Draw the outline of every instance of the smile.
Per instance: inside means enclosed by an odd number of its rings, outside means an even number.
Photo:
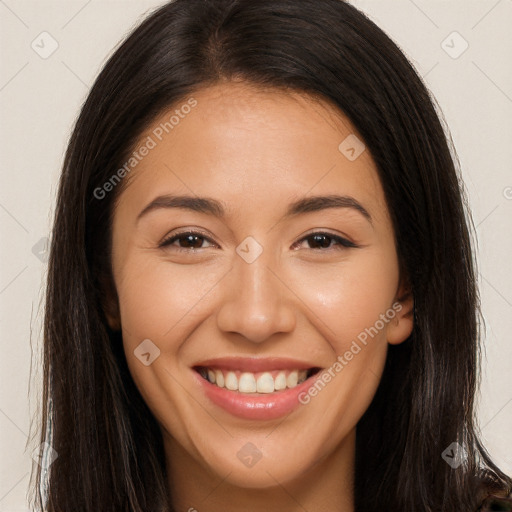
[[[299,395],[307,390],[320,375],[322,368],[301,361],[284,358],[265,358],[228,357],[207,360],[199,362],[191,368],[200,392],[212,407],[221,409],[233,416],[247,420],[272,420],[285,416],[300,406]]]
[[[252,372],[237,370],[230,370],[208,367],[198,367],[196,370],[202,377],[218,387],[247,394],[256,393],[266,394],[287,389],[292,389],[306,380],[319,370],[318,368],[302,369],[287,369],[259,372]]]

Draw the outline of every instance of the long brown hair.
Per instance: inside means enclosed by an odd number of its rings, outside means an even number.
[[[355,495],[356,510],[367,512],[386,510],[465,512],[476,509],[486,487],[510,493],[512,481],[491,462],[475,431],[474,398],[478,382],[479,346],[479,305],[470,235],[470,222],[456,162],[429,92],[405,56],[385,33],[354,7],[341,0],[174,0],[157,9],[131,33],[104,66],[80,112],[67,149],[58,192],[49,261],[44,330],[44,385],[41,442],[47,441],[58,455],[46,474],[37,467],[37,502],[42,509],[44,499],[50,512],[172,511],[167,485],[161,435],[158,425],[134,384],[127,367],[120,333],[109,329],[105,316],[112,290],[110,253],[112,213],[121,185],[99,199],[95,193],[121,167],[141,132],[160,112],[206,86],[222,80],[241,79],[258,86],[300,91],[324,98],[350,118],[370,150],[378,170],[394,226],[399,261],[412,286],[415,303],[414,331],[406,342],[390,347],[382,380],[374,399],[357,426]],[[465,448],[465,462],[455,470],[442,458],[443,451],[454,442]]]

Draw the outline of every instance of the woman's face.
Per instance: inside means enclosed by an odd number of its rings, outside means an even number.
[[[203,90],[164,113],[140,136],[136,164],[124,179],[129,181],[119,198],[113,221],[113,265],[125,354],[134,381],[162,429],[167,455],[183,468],[194,466],[237,485],[259,488],[289,481],[330,461],[352,460],[356,424],[373,398],[383,370],[388,343],[401,343],[412,330],[410,299],[403,301],[393,230],[376,167],[348,119],[330,107],[305,95],[259,90],[242,83],[227,83]]]

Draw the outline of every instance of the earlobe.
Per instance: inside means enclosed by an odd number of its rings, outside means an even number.
[[[403,342],[411,335],[414,325],[414,301],[412,289],[408,286],[400,287],[400,290],[395,299],[393,306],[393,308],[396,314],[393,320],[389,323],[387,331],[387,340],[389,344],[397,345]]]
[[[111,330],[116,331],[120,331],[121,329],[120,321],[118,316],[110,313],[105,310],[105,315],[109,326]]]
[[[102,292],[101,297],[102,297],[101,304],[102,309],[110,329],[114,331],[120,331],[121,329],[120,315],[117,295],[114,284],[109,276],[103,276],[101,283]]]

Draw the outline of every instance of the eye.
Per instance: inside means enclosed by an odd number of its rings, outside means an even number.
[[[316,232],[310,234],[298,241],[295,245],[299,244],[304,241],[310,241],[310,245],[313,245],[313,249],[331,249],[331,242],[335,241],[338,247],[337,250],[341,250],[345,248],[355,248],[359,246],[347,239],[340,236],[336,235],[326,232]]]
[[[178,245],[173,246],[179,251],[187,251],[201,249],[206,247],[202,247],[203,242],[206,241],[213,243],[210,239],[200,232],[188,231],[190,232],[184,232],[172,235],[162,241],[159,245],[159,247],[165,247],[172,246],[178,240]]]
[[[171,235],[159,244],[159,247],[169,247],[178,242],[174,247],[179,251],[194,251],[199,249],[208,248],[203,246],[204,241],[216,245],[212,240],[200,232],[193,231],[189,231]],[[343,237],[326,232],[316,232],[308,235],[294,244],[295,247],[302,242],[308,241],[311,249],[332,249],[331,243],[335,242],[339,249],[348,248],[355,248],[359,246]]]

